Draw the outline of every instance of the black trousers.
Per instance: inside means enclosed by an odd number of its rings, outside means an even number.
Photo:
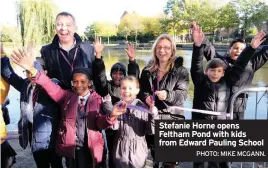
[[[243,120],[244,118],[244,112],[234,112],[233,115],[233,120]]]
[[[55,152],[54,150],[49,150],[49,149],[47,150],[42,150],[34,152],[33,151],[33,155],[35,162],[37,166],[37,168],[63,168],[62,163],[62,157],[58,156]]]
[[[8,142],[9,141],[6,141],[1,144],[1,168],[11,168],[11,167],[16,161],[16,160],[15,156],[17,155],[13,148],[12,148]]]
[[[66,164],[67,168],[92,168],[93,166],[93,161],[91,153],[89,149],[87,148],[89,147],[76,147],[75,150],[75,157],[73,158],[66,158]]]
[[[109,157],[109,168],[114,168],[115,166],[113,162],[113,152],[114,140],[116,131],[109,129],[107,129],[106,132],[107,143],[108,147]]]
[[[208,162],[208,168],[230,168],[230,162]],[[204,164],[206,163],[204,162],[194,162],[193,164],[193,168],[205,168]]]
[[[99,164],[98,165],[99,168],[109,168],[109,155],[110,157],[109,152],[107,141],[106,132],[105,130],[102,130],[102,134],[104,141],[103,155],[101,163]]]

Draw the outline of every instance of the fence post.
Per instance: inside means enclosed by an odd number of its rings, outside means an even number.
[[[236,93],[232,95],[231,100],[229,106],[230,119],[233,120],[233,114],[234,102],[239,94],[246,92],[261,92],[259,91],[263,92],[268,91],[268,87],[244,87],[246,88],[242,88],[236,92]]]

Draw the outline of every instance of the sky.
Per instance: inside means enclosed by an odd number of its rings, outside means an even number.
[[[134,11],[139,14],[143,16],[155,16],[163,14],[163,9],[166,4],[167,0],[53,0],[58,7],[60,11],[66,11],[71,13],[75,16],[77,23],[78,28],[78,32],[84,32],[85,28],[93,22],[96,21],[109,21],[116,24],[119,24],[120,18],[125,10],[130,12]],[[17,26],[16,15],[16,9],[15,5],[17,0],[0,0],[0,4],[1,8],[0,13],[0,25],[3,24],[11,26]],[[260,0],[262,1],[268,4],[268,0]],[[224,2],[228,2],[230,0],[221,0],[220,2],[224,1]],[[210,0],[213,2],[219,2],[215,0]]]
[[[145,16],[154,16],[159,15],[163,13],[163,9],[167,1],[168,0],[53,0],[58,7],[59,7],[60,11],[65,11],[69,12],[75,16],[77,23],[78,31],[82,31],[91,23],[95,21],[109,21],[116,24],[119,24],[120,18],[124,11],[130,11],[130,12],[134,11],[140,15]],[[17,0],[0,0],[0,4],[1,8],[0,13],[0,24],[6,24],[12,26],[16,26],[17,23],[16,18],[16,9],[15,5]]]

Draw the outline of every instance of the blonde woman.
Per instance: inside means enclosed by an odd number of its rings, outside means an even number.
[[[187,97],[187,92],[189,84],[189,74],[187,70],[183,65],[183,57],[176,57],[176,46],[174,41],[170,35],[166,34],[161,34],[156,40],[152,48],[153,53],[151,62],[148,66],[143,69],[140,80],[141,91],[140,92],[140,99],[146,103],[149,106],[154,102],[159,111],[160,119],[173,119],[177,120],[184,119],[184,112],[179,110],[173,109],[170,107],[175,106],[183,107],[184,102]],[[154,136],[148,134],[147,138],[147,142],[151,150],[154,159]],[[175,163],[164,163],[164,167],[175,167]],[[158,163],[155,163],[154,167],[157,167]]]

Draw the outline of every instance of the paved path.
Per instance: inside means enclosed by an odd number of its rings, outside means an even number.
[[[19,145],[19,143],[17,139],[15,140],[9,140],[9,142],[16,152],[17,154],[16,159],[16,163],[11,167],[16,168],[36,168],[36,164],[35,163],[30,149],[29,146],[24,151]],[[179,168],[192,168],[192,163],[190,162],[182,162],[176,167]],[[149,157],[147,161],[146,168],[152,168],[152,160],[150,156]],[[251,168],[253,163],[243,163],[243,168]],[[236,162],[234,162],[233,164],[232,162],[232,167],[236,168],[240,168],[240,163]],[[263,167],[264,163],[255,163],[255,168],[259,167]],[[267,163],[266,166],[268,166]]]

